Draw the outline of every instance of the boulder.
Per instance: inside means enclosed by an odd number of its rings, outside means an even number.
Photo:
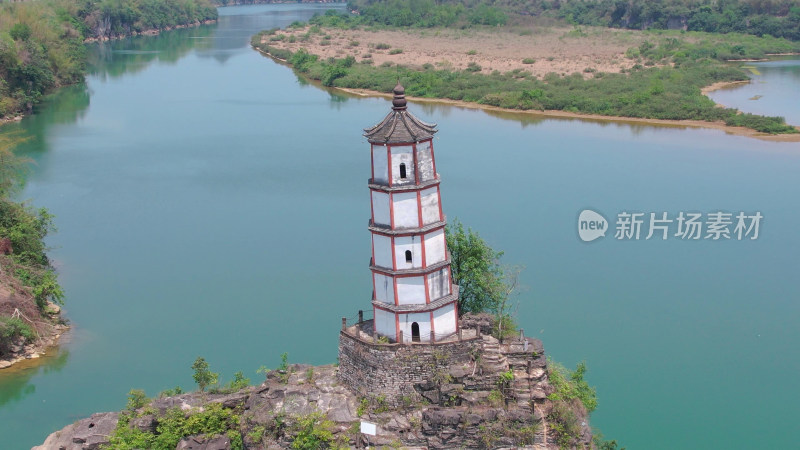
[[[217,435],[210,438],[208,438],[201,436],[191,436],[181,439],[176,447],[176,450],[231,450],[231,444],[230,439],[226,436]]]
[[[49,435],[45,441],[41,446],[34,447],[32,450],[92,450],[99,449],[106,444],[108,444],[108,438],[112,433],[116,426],[118,419],[118,413],[114,412],[107,413],[98,413],[77,422]]]

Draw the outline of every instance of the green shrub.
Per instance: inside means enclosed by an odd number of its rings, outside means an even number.
[[[574,399],[579,399],[589,413],[593,411],[597,408],[597,400],[595,388],[589,386],[584,377],[587,370],[585,362],[578,363],[575,371],[569,371],[561,365],[550,361],[548,365],[548,375],[550,384],[555,388],[554,392],[547,397],[554,402],[558,401],[569,402]]]
[[[139,389],[131,389],[128,394],[127,404],[126,406],[127,410],[132,411],[141,408],[145,406],[149,403],[148,399],[144,391]]]
[[[387,53],[390,55],[394,55],[403,53],[403,50],[399,48],[394,48]]]
[[[535,59],[531,58],[524,58],[522,61],[523,64],[533,64],[537,61]]]
[[[315,450],[328,447],[333,441],[333,422],[325,418],[323,414],[319,412],[313,412],[309,414],[298,418],[291,428],[294,438],[291,444],[292,449],[309,450]]]
[[[36,339],[35,333],[32,327],[28,324],[24,322],[19,318],[0,317],[0,355],[8,352],[12,343],[20,337],[24,338],[28,343]]]
[[[389,49],[392,47],[388,44],[384,43],[377,43],[374,48],[378,49],[379,50],[384,50]]]

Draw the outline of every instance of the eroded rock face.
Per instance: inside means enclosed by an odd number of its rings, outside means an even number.
[[[62,429],[50,435],[41,446],[34,447],[32,450],[95,450],[108,443],[108,437],[113,431],[116,426],[118,419],[118,413],[114,412],[92,414],[89,418],[79,421]]]
[[[218,403],[239,415],[240,428],[234,431],[240,434],[246,448],[290,448],[295,435],[298,418],[319,412],[332,423],[330,429],[338,443],[352,447],[401,445],[407,448],[445,449],[454,448],[520,448],[557,449],[557,436],[548,423],[553,404],[547,397],[553,390],[548,381],[544,351],[540,341],[533,339],[519,339],[501,344],[488,335],[468,347],[476,350],[466,355],[438,356],[433,378],[414,380],[407,395],[392,400],[379,390],[363,393],[354,392],[341,378],[341,367],[293,365],[284,373],[270,372],[262,385],[230,394],[208,394],[192,393],[153,400],[147,409],[138,411],[129,426],[152,433],[157,430],[159,418],[171,409],[181,409],[187,414],[207,408],[209,403]],[[51,435],[39,449],[71,450],[97,448],[106,442],[117,423],[117,412],[94,415]],[[176,449],[228,450],[232,446],[228,436],[190,436],[182,439]],[[585,410],[578,404],[571,404],[580,431],[573,445],[590,447],[591,431]],[[357,429],[362,420],[377,424],[377,436],[362,436]],[[425,358],[415,361],[412,354],[404,354],[405,363],[421,372]]]
[[[231,444],[230,439],[226,436],[216,436],[209,438],[201,436],[190,436],[182,439],[177,445],[176,450],[231,450]]]

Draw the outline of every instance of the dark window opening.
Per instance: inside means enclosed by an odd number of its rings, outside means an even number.
[[[405,163],[401,163],[399,167],[400,174],[400,178],[404,180],[407,176],[406,167]]]
[[[412,336],[412,342],[420,342],[420,334],[419,325],[417,322],[413,322],[411,326]]]
[[[412,261],[412,253],[410,250],[406,250],[405,253],[405,259],[407,263],[411,263]]]

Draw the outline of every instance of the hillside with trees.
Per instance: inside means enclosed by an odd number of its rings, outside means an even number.
[[[88,0],[43,0],[27,2],[0,4],[0,120],[31,111],[44,95],[58,87],[82,81],[86,68],[87,53],[84,44],[86,40],[119,38],[147,32],[195,24],[217,19],[217,11],[209,0],[135,0],[131,1],[113,0],[94,1]]]

